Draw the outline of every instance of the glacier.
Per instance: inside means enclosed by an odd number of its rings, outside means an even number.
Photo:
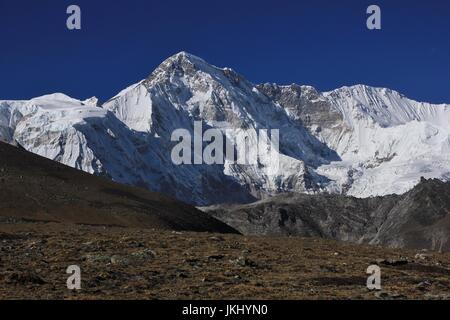
[[[361,197],[405,193],[419,183],[421,177],[450,181],[450,104],[437,105],[414,101],[393,90],[359,85],[341,88],[328,92],[321,92],[310,86],[266,84],[253,84],[230,68],[218,68],[195,56],[185,52],[180,52],[166,60],[146,78],[130,86],[101,105],[95,97],[82,101],[57,93],[23,101],[0,100],[0,140],[17,144],[29,151],[87,172],[169,195],[189,203],[201,206],[227,202],[244,203],[286,192],[318,193],[329,192]],[[171,160],[171,150],[176,143],[170,140],[173,130],[183,128],[193,133],[195,121],[202,121],[204,128],[233,129],[280,129],[280,146],[279,155],[281,170],[275,175],[266,174],[270,161],[257,165],[240,165],[228,160],[222,165],[174,165]]]

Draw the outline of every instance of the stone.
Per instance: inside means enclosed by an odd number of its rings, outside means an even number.
[[[428,260],[430,257],[430,255],[423,253],[419,253],[415,255],[415,259],[418,260]]]

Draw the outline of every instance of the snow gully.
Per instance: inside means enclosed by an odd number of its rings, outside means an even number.
[[[190,131],[182,128],[174,130],[171,136],[171,142],[179,142],[173,148],[171,154],[172,162],[177,165],[186,164],[192,164],[192,157],[194,164],[223,164],[228,161],[243,165],[267,165],[274,173],[278,173],[279,158],[279,129],[259,129],[258,131],[254,129],[226,129],[210,128],[203,133],[202,121],[194,121],[194,135],[193,139]],[[208,145],[203,150],[204,144]]]

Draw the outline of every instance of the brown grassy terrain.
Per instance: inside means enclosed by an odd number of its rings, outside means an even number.
[[[63,224],[57,223],[31,222],[3,218],[0,224],[0,299],[7,299],[448,299],[450,291],[450,254],[385,249],[376,247],[309,238],[265,237],[167,231],[144,229]],[[366,268],[378,260],[382,272],[382,291],[369,291],[366,287]],[[73,264],[81,266],[82,275],[82,291],[70,292],[66,287],[66,268]]]

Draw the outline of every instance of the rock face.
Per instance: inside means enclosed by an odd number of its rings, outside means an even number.
[[[210,232],[237,233],[234,229],[189,205],[156,193],[133,187],[121,185],[104,178],[93,176],[4,143],[0,142],[0,220],[23,221],[60,222],[66,224],[77,224],[144,228],[158,230],[174,230]]]
[[[291,235],[309,237],[319,237],[361,243],[377,244],[399,248],[429,249],[443,251],[450,251],[450,185],[435,179],[423,179],[421,183],[404,195],[395,195],[362,199],[340,195],[326,194],[311,195],[301,194],[284,194],[251,204],[243,205],[223,205],[204,208],[207,212],[237,229],[244,234],[271,235]]]
[[[164,193],[189,203],[201,206],[222,203],[247,203],[285,192],[319,193],[326,192],[364,197],[391,194],[401,194],[411,189],[418,183],[421,177],[450,180],[450,105],[434,105],[412,101],[394,91],[364,86],[344,87],[324,94],[309,86],[280,86],[272,84],[254,85],[231,69],[214,67],[198,57],[182,52],[167,59],[147,78],[124,90],[101,106],[95,97],[82,101],[58,93],[25,101],[0,101],[0,140],[17,144],[29,151],[87,172],[108,177],[116,181]],[[219,129],[229,141],[234,138],[226,130],[255,129],[280,129],[280,141],[277,165],[270,156],[257,164],[236,164],[232,159],[216,165],[177,165],[172,162],[171,150],[178,143],[170,140],[175,129],[185,129],[192,135],[195,121],[202,121],[204,130],[211,128]],[[256,141],[251,137],[248,145],[255,145]],[[238,146],[235,151],[240,152],[243,147]],[[273,170],[276,165],[281,170]]]

